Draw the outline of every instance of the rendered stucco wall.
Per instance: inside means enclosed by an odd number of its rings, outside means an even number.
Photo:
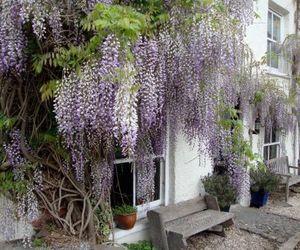
[[[0,242],[3,242],[9,240],[15,240],[22,239],[24,235],[24,229],[27,228],[29,229],[29,236],[34,234],[33,233],[33,229],[31,225],[26,223],[15,220],[11,221],[10,216],[14,212],[10,210],[14,208],[13,202],[2,196],[0,196],[0,217],[1,221],[0,236]]]
[[[281,15],[281,42],[283,42],[288,35],[295,33],[295,27],[294,16],[296,8],[295,0],[255,0],[253,5],[258,16],[253,23],[247,30],[247,36],[245,40],[251,49],[256,60],[260,60],[266,55],[267,49],[267,31],[268,11],[269,9]],[[280,136],[281,138],[281,155],[289,155],[289,163],[292,165],[297,165],[299,154],[299,137],[298,124],[296,124],[294,128],[286,132],[282,131]],[[288,94],[291,84],[290,71],[286,68],[288,63],[281,63],[283,67],[278,70],[271,69],[267,67],[265,69],[271,79],[274,79],[283,90]],[[256,153],[263,154],[264,128],[261,128],[260,134],[256,135],[250,135],[251,139],[253,151]]]
[[[202,196],[204,194],[204,190],[201,183],[201,177],[205,176],[212,172],[212,166],[211,162],[207,156],[203,153],[199,153],[198,148],[198,144],[196,143],[194,148],[188,143],[182,134],[178,136],[178,137],[174,147],[173,162],[174,165],[169,167],[173,169],[172,174],[170,176],[170,184],[173,185],[173,190],[172,194],[170,198],[171,203],[175,203],[197,197],[201,192]]]
[[[193,198],[204,192],[200,181],[201,177],[206,175],[212,172],[212,165],[208,157],[203,154],[199,154],[197,145],[193,148],[188,144],[183,135],[178,136],[176,143],[172,140],[172,135],[169,135],[170,141],[167,149],[166,160],[168,180],[166,184],[168,196],[167,203],[175,203]],[[256,60],[260,60],[266,55],[267,49],[267,27],[268,11],[269,7],[283,15],[282,35],[283,33],[282,41],[284,40],[284,36],[295,32],[294,15],[295,9],[294,0],[254,0],[255,10],[259,17],[254,22],[247,30],[247,36],[245,41],[251,49]],[[263,154],[264,128],[262,127],[259,134],[254,134],[248,131],[254,129],[254,119],[251,108],[244,118],[244,138],[250,141],[254,153]],[[283,141],[285,149],[283,153],[287,153],[291,165],[296,165],[299,157],[299,134],[298,123],[294,130],[286,133],[283,137]],[[278,82],[287,92],[289,88],[290,82],[289,72],[269,72],[271,77],[274,77]],[[149,237],[147,228],[143,228],[143,230],[120,238],[117,242],[133,242],[142,239],[146,239]],[[247,204],[246,200],[243,204]]]

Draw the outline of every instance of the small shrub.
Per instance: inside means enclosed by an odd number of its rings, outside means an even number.
[[[138,210],[134,207],[129,205],[123,204],[125,205],[115,207],[113,210],[113,214],[116,215],[128,215],[134,213],[138,212],[136,211]]]
[[[32,246],[35,247],[41,247],[45,244],[44,243],[43,239],[37,238],[35,238],[32,242]]]
[[[130,244],[122,244],[128,248],[128,250],[155,250],[152,246],[150,242],[145,240],[143,241],[139,241],[138,243]]]
[[[213,174],[215,175],[209,175],[203,178],[202,181],[203,184],[206,192],[211,195],[217,197],[220,208],[223,209],[230,206],[230,205],[235,203],[237,195],[236,196],[236,191],[232,185],[231,186],[230,178],[226,175],[217,175]]]
[[[276,175],[268,168],[261,162],[259,162],[256,168],[251,168],[250,171],[251,191],[254,192],[273,192],[277,190],[279,186],[280,182],[280,177]]]

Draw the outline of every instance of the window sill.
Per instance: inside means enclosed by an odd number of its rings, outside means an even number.
[[[147,218],[143,218],[143,219],[138,220],[133,228],[129,230],[123,230],[115,227],[113,230],[115,232],[112,233],[110,234],[109,239],[112,240],[113,238],[113,233],[114,233],[114,238],[115,240],[120,239],[124,237],[128,236],[147,229],[149,226],[148,220]]]
[[[272,76],[284,78],[286,79],[290,79],[291,77],[290,78],[289,74],[283,73],[281,72],[277,69],[268,67],[267,70],[267,74],[271,75]]]

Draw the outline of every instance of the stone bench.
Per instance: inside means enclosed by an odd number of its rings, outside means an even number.
[[[196,234],[206,230],[218,231],[221,235],[225,236],[223,226],[232,224],[234,215],[235,214],[224,212],[220,212],[219,206],[216,198],[207,194],[204,198],[199,197],[194,199],[163,207],[154,210],[148,211],[147,216],[149,221],[151,238],[153,246],[158,250],[179,250],[187,247],[186,239]]]
[[[282,156],[284,157],[275,158],[270,160],[266,162],[266,164],[270,170],[281,177],[281,184],[286,186],[285,187],[286,192],[285,195],[285,199],[287,203],[289,195],[289,190],[290,186],[300,183],[299,167],[291,166],[289,164],[288,160],[288,156]],[[298,174],[291,173],[290,169],[294,169],[298,170]]]

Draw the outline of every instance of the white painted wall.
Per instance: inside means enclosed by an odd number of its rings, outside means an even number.
[[[0,232],[0,242],[3,242],[9,240],[15,240],[22,239],[24,235],[25,231],[24,231],[26,227],[28,230],[29,235],[33,235],[34,231],[32,225],[18,220],[17,219],[11,220],[10,216],[14,215],[14,211],[12,211],[14,207],[13,202],[10,200],[2,196],[0,196],[0,220],[1,218],[0,227],[1,225]]]
[[[185,137],[181,133],[178,137],[175,145],[173,157],[174,157],[174,165],[169,167],[174,168],[173,173],[169,178],[172,179],[173,189],[173,194],[171,198],[171,203],[175,203],[186,200],[194,198],[205,192],[202,186],[201,182],[201,178],[207,175],[212,172],[212,164],[209,158],[205,154],[198,151],[198,144],[196,143],[194,148],[188,144]]]
[[[181,134],[177,139],[176,144],[171,147],[170,158],[170,199],[171,203],[175,203],[195,197],[202,192],[200,178],[212,172],[212,165],[208,157],[201,155],[199,159],[199,154],[197,147],[193,148],[186,142],[184,137]],[[282,15],[282,35],[281,40],[283,41],[285,37],[295,31],[294,17],[295,7],[294,0],[276,0],[272,1],[262,0],[255,1],[255,10],[259,16],[247,30],[247,36],[245,40],[250,47],[254,54],[255,59],[259,60],[266,55],[267,49],[267,29],[268,9],[270,8]],[[298,160],[298,154],[299,148],[298,143],[299,139],[297,126],[292,132],[287,132],[283,139],[285,152],[281,152],[289,156],[290,164],[296,165]],[[254,152],[262,155],[263,137],[263,128],[259,135],[249,134],[249,129],[253,129],[250,121],[253,119],[251,110],[249,110],[248,117],[244,117],[244,125],[245,123],[244,135],[245,139],[251,142]],[[272,79],[273,77],[283,89],[288,93],[291,83],[290,72],[283,67],[279,72],[275,72],[267,68],[266,69]],[[243,201],[244,205],[249,202]]]

